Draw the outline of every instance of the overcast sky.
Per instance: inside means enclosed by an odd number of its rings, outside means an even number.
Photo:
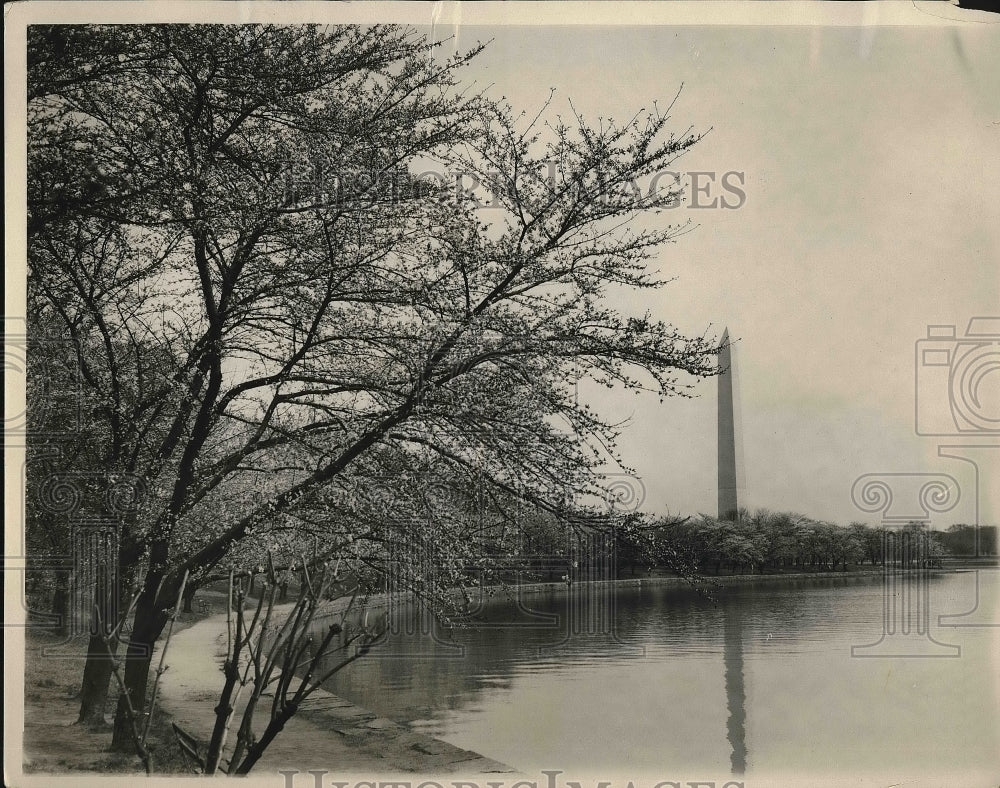
[[[283,4],[280,20],[270,4],[196,6],[185,4],[126,4],[115,7],[116,21],[368,21],[425,22],[437,18],[432,36],[456,38],[458,48],[493,39],[466,73],[523,110],[536,110],[555,87],[554,112],[567,111],[569,97],[581,114],[625,118],[656,101],[664,107],[684,85],[673,112],[675,130],[713,130],[679,164],[686,171],[743,172],[745,201],[738,210],[675,208],[667,218],[699,225],[660,255],[660,273],[677,281],[622,308],[655,315],[694,335],[728,326],[736,343],[745,506],[792,510],[841,522],[876,519],[852,505],[851,485],[862,474],[944,473],[954,477],[962,495],[957,507],[934,524],[966,521],[995,522],[1000,516],[1000,437],[922,437],[915,434],[915,344],[932,324],[955,325],[960,338],[971,316],[1000,314],[1000,29],[993,14],[960,11],[945,3],[593,4]],[[602,402],[610,418],[630,418],[621,443],[623,458],[643,476],[646,509],[679,513],[714,512],[716,504],[715,384],[708,380],[694,400],[623,397]],[[940,367],[922,370],[928,414],[950,419],[947,376]],[[476,19],[525,20],[529,14],[577,22],[599,12],[615,26],[475,26]],[[1000,419],[1000,371],[995,369],[981,378],[979,413]],[[829,21],[867,26],[705,26],[700,20],[725,14],[727,21]],[[977,443],[991,448],[946,451],[976,458],[979,468],[965,462],[938,456],[939,446]],[[67,5],[35,3],[36,16],[64,20]],[[14,281],[7,299],[10,314],[21,308],[23,282]],[[89,20],[112,13],[105,7],[71,4]],[[655,16],[672,26],[622,27],[623,20],[650,21]],[[23,159],[11,157],[11,179],[18,183]],[[973,22],[950,27],[943,16],[967,17]]]
[[[677,281],[623,308],[651,312],[691,333],[728,326],[736,346],[745,482],[741,505],[793,510],[841,522],[878,519],[853,507],[853,480],[866,473],[946,473],[956,478],[962,497],[956,509],[934,521],[938,525],[975,519],[974,466],[937,456],[938,444],[976,443],[977,439],[919,437],[915,431],[915,345],[930,324],[955,324],[960,338],[971,315],[1000,315],[1000,36],[995,25],[926,28],[692,27],[462,27],[458,30],[459,47],[494,39],[468,73],[519,108],[535,111],[555,87],[554,112],[568,110],[567,98],[586,116],[630,117],[640,107],[668,104],[682,83],[685,87],[674,109],[675,129],[713,130],[679,165],[684,171],[744,172],[746,201],[738,210],[675,208],[669,220],[695,222],[699,227],[662,252],[659,270]],[[604,402],[608,415],[632,417],[621,444],[623,456],[643,476],[647,509],[685,513],[716,510],[715,381],[708,381],[692,401],[628,397]],[[983,522],[995,521],[999,507],[996,450],[977,450]],[[981,378],[981,413],[1000,418],[1000,369]],[[947,379],[941,378],[938,409],[949,418]],[[455,28],[437,28],[437,37],[455,34]],[[728,197],[716,187],[706,198]]]

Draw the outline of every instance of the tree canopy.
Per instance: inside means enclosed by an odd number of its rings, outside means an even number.
[[[393,26],[146,26],[30,27],[28,46],[28,209],[29,318],[69,342],[79,367],[88,409],[90,465],[137,480],[143,498],[121,518],[121,576],[142,588],[129,653],[138,657],[159,633],[183,575],[205,576],[248,549],[292,534],[371,558],[390,544],[420,538],[435,545],[438,561],[496,543],[512,500],[557,513],[572,499],[602,494],[598,467],[615,457],[616,421],[576,397],[578,380],[685,396],[696,379],[715,374],[716,338],[687,335],[651,316],[620,314],[604,298],[609,288],[646,289],[664,285],[649,262],[684,229],[660,221],[677,194],[636,189],[698,142],[698,134],[669,132],[669,108],[641,111],[625,123],[552,115],[550,105],[528,115],[461,84],[462,69],[481,48],[448,57],[414,31]],[[489,208],[454,184],[461,173],[491,196]],[[145,665],[136,659],[128,680],[141,698]],[[470,523],[467,502],[475,500],[482,519]],[[430,167],[442,177],[417,178]]]

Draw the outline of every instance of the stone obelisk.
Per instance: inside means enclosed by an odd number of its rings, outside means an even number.
[[[721,372],[718,378],[718,514],[719,520],[735,520],[738,514],[736,455],[736,445],[732,356],[729,340],[728,329],[725,329],[719,349],[719,363]]]

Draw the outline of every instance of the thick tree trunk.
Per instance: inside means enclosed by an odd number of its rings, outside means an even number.
[[[107,647],[102,636],[108,634],[118,622],[119,612],[117,602],[117,573],[113,570],[109,572],[98,569],[94,590],[94,606],[100,606],[100,619],[94,618],[91,623],[91,632],[81,685],[81,705],[77,722],[81,724],[99,725],[104,723],[104,714],[113,670]],[[111,644],[112,651],[117,652],[118,643],[116,638]]]
[[[182,611],[184,613],[193,613],[193,601],[197,587],[194,583],[190,583],[184,588]]]
[[[89,639],[87,655],[81,686],[81,706],[77,722],[81,724],[100,725],[105,721],[104,714],[112,672],[112,663],[108,657],[107,648],[99,634],[92,634]]]
[[[237,767],[234,773],[238,775],[246,775],[251,771],[273,740],[283,729],[287,721],[295,714],[297,707],[290,703],[279,715],[271,720],[262,735],[248,750],[246,755]]]
[[[155,599],[142,598],[136,608],[135,621],[125,657],[124,681],[137,718],[137,726],[142,727],[150,665],[154,645],[167,621],[166,612],[156,609]],[[111,750],[121,752],[134,752],[134,745],[125,694],[120,692],[116,709]]]

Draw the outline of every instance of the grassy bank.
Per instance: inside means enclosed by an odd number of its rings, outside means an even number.
[[[136,754],[110,752],[112,721],[118,694],[114,678],[105,710],[105,724],[90,726],[76,723],[80,707],[80,685],[87,648],[87,637],[81,636],[67,642],[62,638],[41,630],[28,628],[26,632],[24,675],[24,769],[25,773],[84,772],[145,773],[141,762]],[[190,762],[178,747],[170,725],[172,720],[168,712],[159,706],[155,710],[148,742],[154,754],[154,768],[157,773],[179,775],[193,773]],[[205,618],[211,612],[196,605],[196,612],[180,614],[174,626],[175,634]]]

